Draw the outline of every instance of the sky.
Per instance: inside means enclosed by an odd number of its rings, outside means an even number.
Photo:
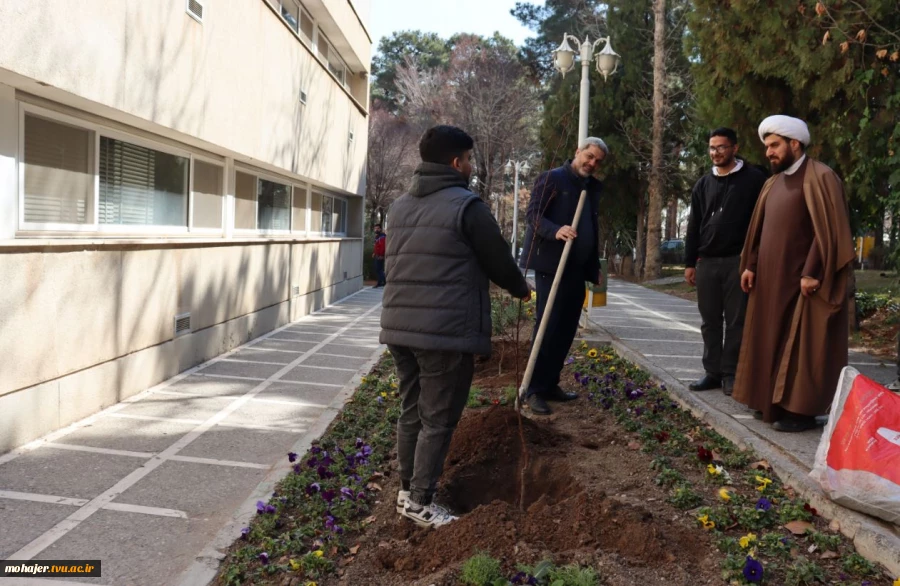
[[[381,38],[402,30],[420,30],[424,32],[434,32],[446,39],[456,33],[466,32],[488,36],[497,31],[519,45],[533,33],[510,14],[510,10],[515,6],[517,0],[454,0],[450,2],[439,2],[435,0],[371,0],[370,11],[369,29],[373,39],[373,50],[377,50]],[[543,4],[545,0],[528,0],[534,4]]]

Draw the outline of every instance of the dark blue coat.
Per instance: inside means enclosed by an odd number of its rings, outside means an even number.
[[[520,261],[520,267],[544,273],[555,274],[566,242],[556,239],[556,232],[563,226],[572,224],[581,190],[587,188],[587,195],[583,215],[588,214],[593,225],[595,237],[590,245],[590,254],[584,259],[580,268],[583,272],[585,281],[599,283],[600,262],[599,257],[599,211],[602,183],[594,177],[582,178],[575,173],[568,160],[564,165],[542,173],[535,182],[526,214],[526,231]],[[576,258],[574,250],[570,253],[568,270],[580,270],[571,264]]]

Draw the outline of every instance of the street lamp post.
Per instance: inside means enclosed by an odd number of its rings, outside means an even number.
[[[512,237],[511,243],[513,256],[517,261],[517,230],[519,195],[519,173],[526,174],[531,169],[526,161],[515,161],[509,160],[505,166],[507,174],[514,172],[514,189]]]
[[[591,43],[586,35],[584,42],[580,42],[578,38],[566,33],[560,46],[552,52],[554,66],[563,76],[574,68],[575,62],[575,52],[569,44],[569,40],[573,40],[580,53],[579,58],[582,69],[582,77],[580,87],[579,130],[578,138],[579,144],[587,137],[590,81],[589,76],[590,62],[596,58],[596,68],[605,80],[616,71],[621,57],[612,49],[610,37],[600,38]],[[595,53],[596,48],[602,42],[606,42],[605,46],[599,53]]]

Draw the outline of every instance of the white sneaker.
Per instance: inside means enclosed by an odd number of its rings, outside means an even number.
[[[396,512],[403,515],[404,507],[410,496],[410,491],[400,490],[397,497],[396,504]]]
[[[458,517],[451,515],[448,510],[438,505],[433,504],[422,506],[418,505],[407,499],[402,515],[422,527],[440,527],[458,519]]]

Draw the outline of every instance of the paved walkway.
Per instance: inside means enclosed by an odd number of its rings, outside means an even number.
[[[312,439],[319,437],[382,350],[378,343],[381,290],[366,289],[340,302],[266,335],[67,428],[0,457],[0,559],[32,560],[51,559],[102,560],[102,578],[84,580],[90,583],[132,585],[204,584],[213,574],[222,550],[232,542],[255,511],[255,501],[270,496],[273,484],[290,469],[286,456],[289,451],[304,453]],[[66,580],[6,579],[1,584],[66,584]]]
[[[627,347],[640,354],[686,386],[703,375],[702,357],[703,345],[700,330],[701,320],[696,303],[620,280],[609,280],[608,307],[592,309],[591,320]],[[812,466],[821,434],[821,428],[797,434],[787,434],[776,432],[767,424],[752,418],[752,411],[716,390],[694,393],[697,399],[709,407],[735,419],[751,431],[777,444],[808,469]],[[849,364],[874,380],[885,383],[895,380],[896,366],[868,355],[850,352]]]

